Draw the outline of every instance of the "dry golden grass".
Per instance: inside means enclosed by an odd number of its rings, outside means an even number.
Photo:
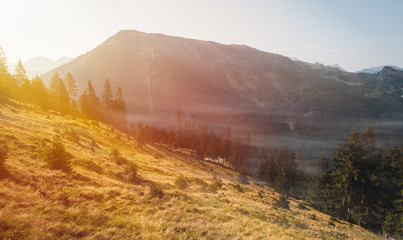
[[[357,226],[341,221],[331,221],[329,216],[309,208],[303,210],[298,207],[299,201],[290,198],[290,209],[277,208],[274,203],[280,195],[263,182],[249,178],[243,179],[235,172],[211,163],[196,161],[188,149],[177,149],[173,151],[167,146],[139,146],[132,138],[101,123],[48,114],[25,107],[7,105],[0,105],[0,140],[7,142],[9,153],[4,165],[11,177],[0,181],[0,239],[69,239],[73,238],[96,239],[346,239],[378,239],[379,237]],[[49,141],[57,134],[61,135],[61,140],[72,157],[71,162],[72,172],[48,169],[39,154],[41,141]],[[110,159],[110,153],[113,148],[118,149],[122,157],[137,165],[140,181],[133,184],[122,180],[121,176],[126,164],[120,165]],[[175,181],[181,174],[187,179],[188,185],[181,190],[175,185]],[[76,142],[64,133],[66,128],[72,128],[80,138]],[[164,192],[161,198],[150,192],[153,185]],[[242,188],[243,192],[239,191],[236,184]]]

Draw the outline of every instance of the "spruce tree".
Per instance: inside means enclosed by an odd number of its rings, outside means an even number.
[[[48,92],[42,80],[36,75],[37,76],[33,79],[32,80],[31,85],[31,89],[32,93],[33,103],[39,106],[43,110],[48,110],[50,105],[49,101],[49,97]]]
[[[70,99],[68,91],[65,84],[64,83],[57,72],[56,71],[51,79],[50,86],[50,95],[52,103],[52,108],[62,114],[66,114],[69,113],[70,109]]]
[[[76,81],[73,76],[70,72],[68,72],[65,77],[65,82],[69,96],[73,99],[77,97],[78,93],[78,89],[76,83]]]
[[[114,112],[115,118],[116,119],[114,125],[118,128],[125,131],[127,128],[127,115],[125,99],[124,98],[122,89],[119,87],[118,87],[115,95],[115,99],[113,103],[112,108]]]
[[[11,96],[11,76],[8,71],[7,64],[7,59],[3,50],[0,45],[0,95],[6,96],[9,97]]]
[[[80,106],[82,114],[91,119],[102,120],[103,118],[101,112],[101,106],[99,98],[97,97],[94,89],[92,85],[91,80],[89,80],[88,83],[87,88],[80,97]]]
[[[24,67],[21,61],[22,60],[19,60],[15,69],[14,78],[17,86],[15,87],[18,87],[14,89],[14,96],[15,96],[21,101],[29,102],[30,100],[30,83]]]

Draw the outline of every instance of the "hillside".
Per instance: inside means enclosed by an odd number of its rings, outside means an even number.
[[[262,51],[243,45],[227,45],[211,42],[127,30],[119,32],[94,49],[70,62],[42,76],[48,82],[56,70],[62,76],[71,71],[81,92],[86,86],[90,78],[99,97],[101,96],[105,79],[109,78],[114,88],[121,86],[126,97],[129,121],[157,124],[167,127],[176,126],[178,108],[185,119],[193,119],[199,122],[207,122],[211,126],[221,128],[226,125],[231,125],[235,128],[247,129],[253,135],[255,143],[262,146],[279,146],[292,147],[302,154],[312,159],[317,157],[320,151],[326,151],[344,138],[346,133],[353,127],[363,126],[368,120],[373,126],[376,134],[382,136],[387,125],[389,135],[379,140],[387,145],[398,141],[403,132],[401,124],[403,104],[402,92],[403,84],[403,72],[398,70],[382,71],[377,74],[372,74],[343,72],[336,68],[295,61],[283,56]],[[387,78],[393,75],[394,81],[386,83],[378,77],[382,75]]]
[[[175,149],[162,145],[149,145],[141,146],[131,137],[99,122],[50,114],[2,100],[0,107],[0,140],[8,145],[8,154],[4,165],[10,177],[0,180],[0,239],[60,239],[67,238],[102,239],[345,239],[378,239],[378,237],[360,227],[335,219],[308,207],[301,201],[291,198],[289,209],[281,207],[275,203],[279,196],[268,184],[251,178],[242,178],[235,172],[212,163],[195,160],[192,152],[186,149]],[[68,153],[71,164],[71,171],[50,170],[42,158],[42,143],[49,145],[57,134]],[[121,156],[116,155],[111,159],[111,149],[117,149]],[[137,172],[128,167],[133,164],[137,165]]]

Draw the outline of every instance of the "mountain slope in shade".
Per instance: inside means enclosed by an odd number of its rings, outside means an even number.
[[[113,88],[122,87],[127,101],[129,120],[159,123],[168,126],[176,126],[177,114],[179,108],[185,118],[193,118],[203,122],[213,122],[218,125],[237,124],[264,136],[270,136],[269,140],[263,136],[263,142],[282,145],[300,146],[308,144],[317,144],[317,149],[323,149],[323,139],[335,141],[342,138],[353,126],[363,126],[367,120],[384,126],[383,122],[393,122],[402,120],[402,100],[397,92],[402,86],[403,72],[385,72],[386,79],[392,73],[394,81],[390,81],[392,92],[377,84],[377,75],[343,72],[336,68],[296,61],[283,56],[265,52],[243,45],[224,45],[213,42],[173,37],[160,34],[149,34],[136,31],[125,30],[119,32],[91,51],[42,76],[48,82],[56,70],[62,77],[70,71],[77,80],[79,88],[84,90],[90,78],[97,92],[101,97],[103,82],[107,78],[111,81]],[[398,129],[389,129],[393,136],[389,138],[395,140],[403,130],[403,126],[394,124]]]
[[[368,73],[372,74],[380,72],[384,67],[386,67],[385,65],[383,66],[376,67],[366,68],[355,72],[360,73]],[[403,70],[403,68],[402,68],[395,66],[391,65],[393,66],[387,66],[397,70]]]
[[[246,46],[234,45],[223,45],[218,43],[171,37],[159,34],[148,34],[135,31],[121,31],[87,54],[80,56],[74,61],[55,70],[64,75],[69,71],[78,79],[81,90],[85,87],[88,79],[92,80],[99,93],[102,89],[102,85],[105,78],[109,78],[115,87],[119,85],[124,89],[127,97],[132,98],[129,102],[129,108],[141,108],[149,110],[161,108],[167,108],[171,105],[192,105],[181,107],[202,109],[213,105],[217,107],[219,113],[223,110],[232,111],[246,110],[259,113],[263,110],[274,110],[279,107],[278,102],[286,103],[291,102],[300,97],[298,91],[307,91],[309,87],[320,85],[326,87],[334,83],[344,82],[351,85],[360,84],[360,79],[356,74],[340,73],[335,69],[294,61],[282,56],[264,52]],[[323,77],[336,74],[345,75],[345,80],[333,81],[329,84],[323,81]],[[44,75],[45,79],[49,80],[54,71]]]

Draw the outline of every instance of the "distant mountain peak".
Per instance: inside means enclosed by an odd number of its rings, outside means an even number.
[[[397,67],[399,66],[387,65],[382,65],[382,66],[367,68],[357,71],[355,72],[360,73],[368,73],[373,74],[381,72],[385,67],[397,70],[403,70],[403,68]]]
[[[344,68],[337,64],[332,64],[327,66],[330,67],[336,68],[344,72],[346,72],[346,70]]]
[[[26,70],[29,77],[33,77],[36,75],[40,75],[55,68],[59,66],[67,63],[73,60],[73,58],[67,57],[65,56],[61,57],[56,61],[55,61],[43,56],[37,56],[39,57],[34,57],[29,59],[25,61],[24,66]]]

